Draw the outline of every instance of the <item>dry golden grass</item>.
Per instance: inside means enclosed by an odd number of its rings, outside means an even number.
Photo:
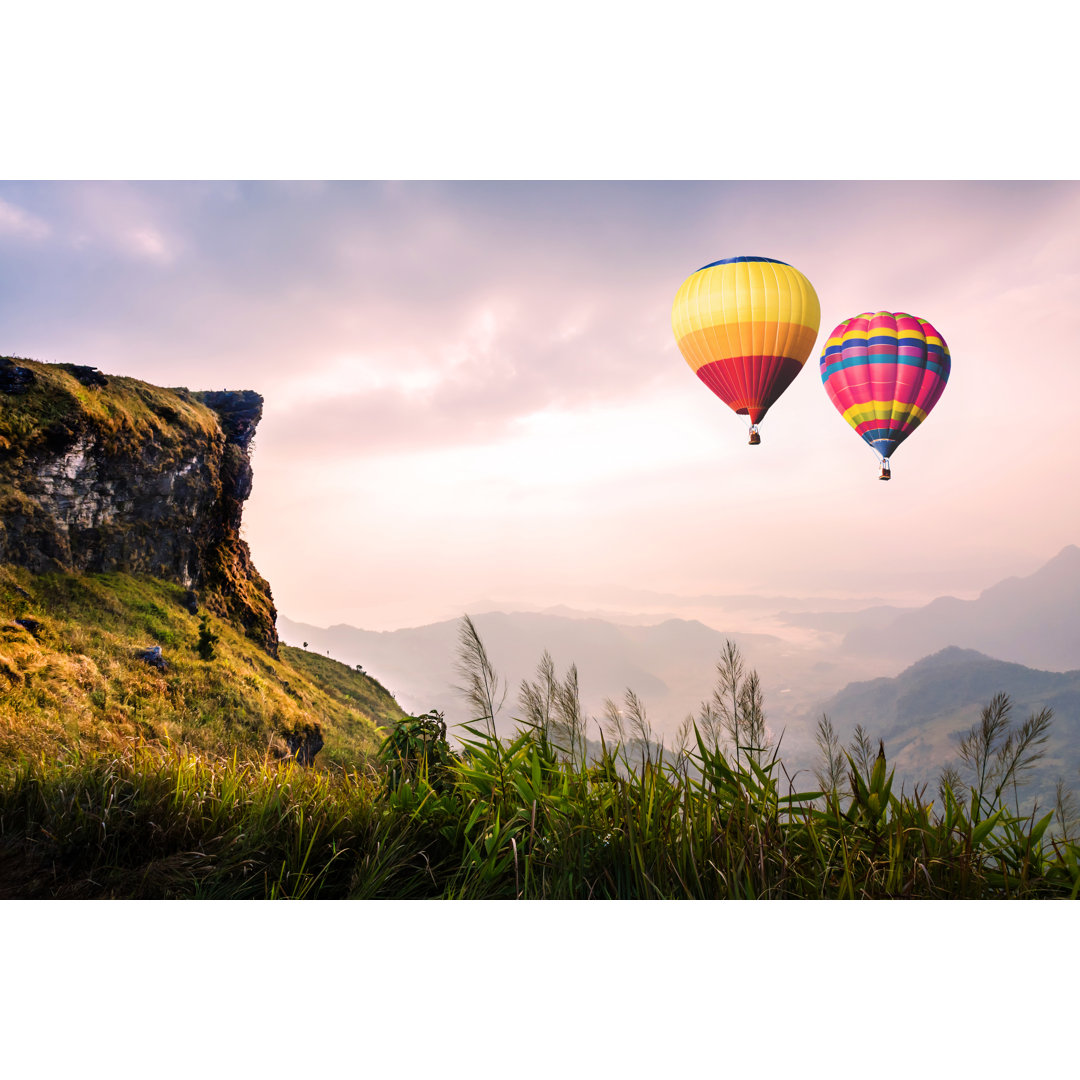
[[[393,725],[403,714],[389,694],[371,680],[344,665],[285,648],[277,661],[228,622],[211,620],[218,638],[213,659],[205,661],[198,656],[199,617],[186,610],[182,586],[123,574],[35,575],[8,565],[0,568],[0,758],[54,754],[64,749],[116,750],[136,739],[216,754],[262,754],[270,747],[281,747],[283,736],[319,725],[326,743],[319,761],[356,764],[374,752],[380,741],[379,725]],[[160,644],[168,669],[161,671],[138,658],[138,652]],[[33,619],[34,633],[14,620]]]

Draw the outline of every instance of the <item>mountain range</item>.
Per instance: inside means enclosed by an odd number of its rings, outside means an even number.
[[[941,597],[918,609],[905,609],[881,605],[850,613],[829,612],[788,614],[786,620],[790,625],[825,630],[844,635],[840,644],[842,651],[851,655],[891,657],[895,663],[908,663],[952,645],[973,649],[1000,659],[1060,672],[1080,668],[1080,547],[1070,544],[1031,576],[1009,578],[983,591],[975,600],[964,600],[949,596]]]
[[[816,645],[797,644],[772,634],[720,631],[695,620],[672,618],[650,625],[618,623],[571,610],[478,613],[472,616],[507,690],[499,729],[512,730],[521,679],[532,678],[543,650],[549,650],[560,673],[577,664],[586,714],[600,716],[606,696],[618,700],[629,686],[644,700],[656,734],[668,737],[710,694],[720,651],[729,637],[740,647],[747,666],[761,675],[770,732],[783,736],[784,757],[796,768],[811,768],[816,754],[814,738],[817,718],[827,712],[845,741],[860,721],[875,739],[882,738],[904,774],[924,783],[955,756],[957,742],[997,691],[1011,694],[1018,720],[1045,704],[1056,710],[1054,752],[1046,765],[1074,775],[1080,755],[1070,756],[1080,719],[1080,547],[1068,546],[1030,577],[1004,580],[970,601],[945,596],[914,610],[879,604],[858,611],[776,612],[781,621],[822,632]],[[391,689],[408,712],[442,709],[451,725],[469,720],[455,670],[459,622],[449,620],[414,628],[376,632],[343,625],[321,628],[280,617],[277,624],[281,638],[362,667]]]
[[[994,659],[976,651],[951,646],[919,661],[897,676],[850,684],[821,706],[845,745],[860,722],[875,742],[883,740],[888,760],[906,781],[933,786],[943,765],[958,764],[958,745],[995,694],[1005,692],[1011,698],[1013,727],[1043,708],[1053,709],[1054,717],[1042,762],[1027,796],[1038,796],[1042,806],[1052,805],[1054,783],[1059,776],[1076,788],[1080,769],[1080,670],[1052,673]]]
[[[657,734],[669,734],[711,693],[717,660],[727,638],[737,642],[749,667],[757,667],[776,716],[787,720],[848,681],[831,661],[770,635],[717,631],[695,620],[669,619],[653,626],[621,625],[598,619],[534,612],[489,612],[472,615],[495,669],[508,687],[504,708],[497,719],[510,730],[517,711],[517,695],[522,679],[532,678],[543,651],[549,651],[561,677],[573,663],[578,667],[583,706],[589,715],[600,715],[605,697],[620,699],[627,688],[633,689],[646,703]],[[420,711],[438,707],[452,724],[469,720],[461,696],[453,687],[462,681],[454,671],[460,622],[450,620],[415,628],[375,633],[340,624],[324,629],[279,617],[278,626],[284,639],[329,654],[349,664],[358,664],[395,692],[404,709]]]

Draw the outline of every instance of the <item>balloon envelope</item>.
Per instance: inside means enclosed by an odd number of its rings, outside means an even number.
[[[827,340],[819,360],[823,385],[834,406],[862,438],[885,459],[923,422],[942,394],[952,368],[948,347],[939,333],[928,321],[908,314],[884,312],[860,314],[839,324]]]
[[[678,289],[672,308],[672,327],[681,353],[701,380],[737,413],[746,415],[756,425],[801,370],[814,346],[820,322],[819,300],[811,284],[798,270],[783,262],[762,257],[740,256],[708,264],[689,276]]]

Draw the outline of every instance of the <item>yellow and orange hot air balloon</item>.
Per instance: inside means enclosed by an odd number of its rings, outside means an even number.
[[[689,276],[680,287],[673,303],[672,324],[679,350],[700,379],[735,412],[750,417],[750,444],[761,442],[757,425],[803,367],[814,346],[821,318],[818,298],[808,279],[792,266],[777,260],[753,256],[741,256],[712,262]]]

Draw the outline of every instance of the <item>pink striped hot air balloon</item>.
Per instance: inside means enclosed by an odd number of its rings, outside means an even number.
[[[944,391],[951,369],[950,353],[944,339],[928,321],[905,313],[878,312],[861,314],[838,324],[826,342],[819,361],[822,381],[829,398],[843,417],[881,458],[880,480],[891,479],[890,455],[923,422]]]

